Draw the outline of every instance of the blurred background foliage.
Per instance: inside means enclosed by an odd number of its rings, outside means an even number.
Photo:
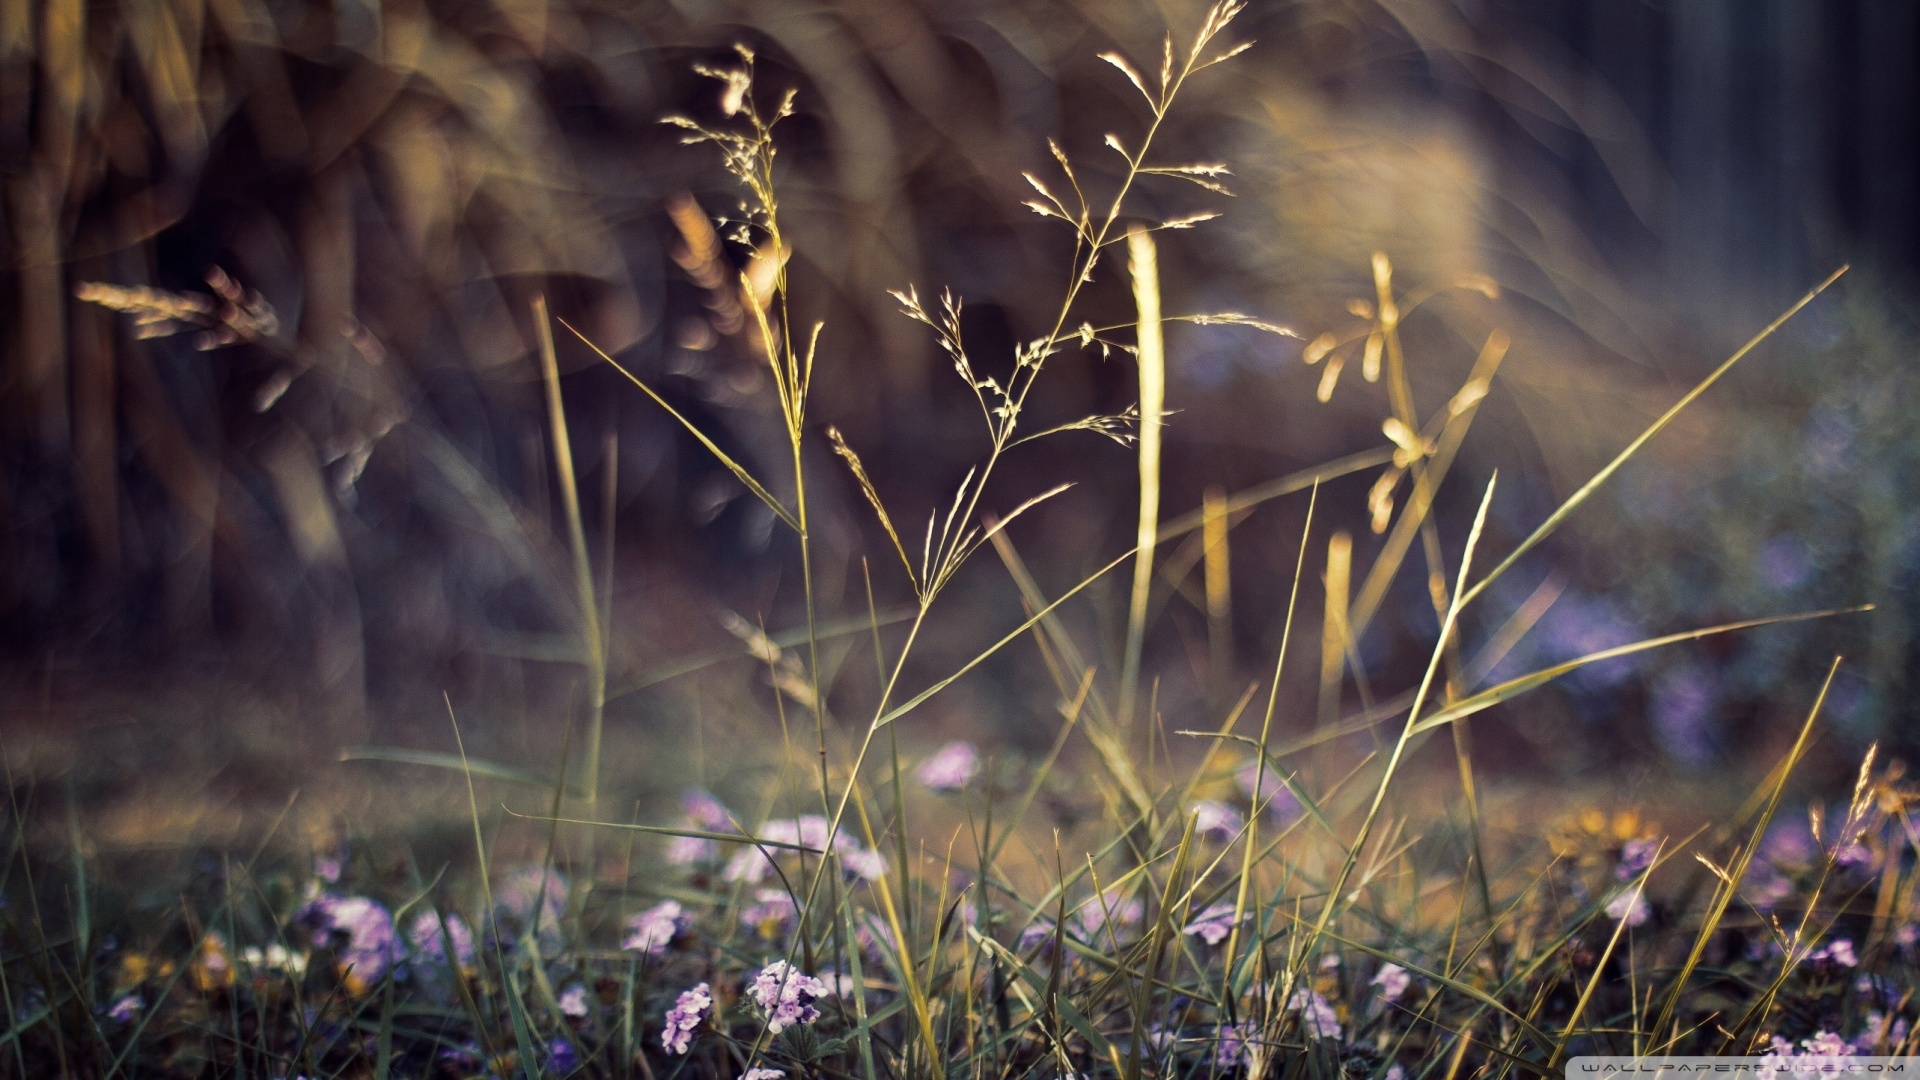
[[[1165,26],[1188,36],[1199,5],[1118,0],[652,0],[14,0],[0,11],[0,628],[9,716],[166,717],[211,708],[227,726],[273,712],[305,753],[365,739],[443,741],[441,692],[499,730],[556,731],[570,704],[569,585],[528,310],[536,293],[769,478],[785,451],[768,387],[720,281],[747,256],[705,228],[738,202],[729,177],[661,117],[718,117],[716,85],[691,70],[750,44],[766,93],[796,87],[798,115],[781,126],[782,195],[800,323],[825,319],[814,417],[843,429],[902,518],[924,516],[978,455],[972,398],[886,289],[963,295],[973,355],[1004,362],[1057,308],[1067,233],[1021,206],[1057,138],[1095,189],[1113,178],[1103,136],[1138,137],[1138,100],[1098,52],[1115,48],[1152,64]],[[1515,339],[1441,508],[1453,557],[1486,474],[1503,470],[1489,549],[1502,551],[1716,362],[1842,261],[1857,269],[1690,413],[1559,538],[1508,600],[1559,597],[1503,671],[1713,621],[1873,600],[1875,615],[1775,629],[1596,670],[1483,720],[1486,767],[1579,772],[1653,761],[1682,770],[1748,760],[1804,701],[1833,652],[1851,657],[1835,706],[1846,739],[1909,741],[1920,516],[1912,282],[1920,247],[1920,9],[1902,0],[1290,0],[1254,4],[1236,27],[1255,48],[1197,83],[1166,134],[1166,159],[1225,163],[1232,199],[1166,180],[1141,192],[1154,211],[1222,210],[1224,219],[1162,237],[1168,311],[1238,310],[1316,335],[1364,330],[1349,301],[1371,295],[1370,253],[1386,251],[1404,290],[1491,279],[1500,289],[1444,291],[1408,321],[1411,374],[1423,415],[1451,396],[1493,326]],[[596,561],[612,565],[615,690],[737,645],[721,613],[784,630],[800,620],[790,538],[697,444],[576,342],[561,341],[563,385]],[[1166,513],[1383,442],[1384,391],[1351,369],[1324,405],[1299,345],[1237,326],[1172,327]],[[1167,580],[1147,651],[1171,730],[1260,674],[1273,656],[1304,502],[1252,512],[1233,532],[1233,650],[1210,652],[1194,582]],[[1132,457],[1100,438],[1073,436],[1034,446],[988,504],[1006,508],[1062,479],[1078,485],[1015,530],[1025,560],[1056,591],[1124,549],[1134,505]],[[885,551],[859,495],[814,439],[818,554],[830,621],[866,612],[861,555]],[[1011,660],[933,703],[934,724],[1023,745],[1052,702],[1032,662]],[[1011,625],[1018,594],[989,559],[947,605],[923,671],[940,675]],[[1389,597],[1360,651],[1374,679],[1396,685],[1423,659],[1435,620],[1416,570]],[[1061,420],[1133,401],[1132,365],[1094,352],[1058,363],[1034,409]],[[89,281],[209,297],[207,310],[151,327],[76,294]],[[662,732],[704,706],[656,688],[609,705],[615,731]],[[1370,561],[1366,473],[1330,484],[1321,511]],[[1099,590],[1074,618],[1111,646],[1123,597]],[[1132,318],[1119,265],[1095,282],[1092,311]],[[1302,654],[1294,728],[1312,725],[1312,643]],[[909,594],[879,555],[873,583],[883,613]],[[219,333],[249,311],[256,335]]]

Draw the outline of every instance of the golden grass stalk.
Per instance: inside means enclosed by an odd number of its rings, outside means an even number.
[[[1210,653],[1210,675],[1216,699],[1221,697],[1232,677],[1234,658],[1231,611],[1231,572],[1227,502],[1225,494],[1218,486],[1209,486],[1203,496],[1202,552]]]
[[[1346,655],[1349,645],[1347,622],[1352,555],[1352,537],[1345,530],[1334,533],[1329,539],[1325,576],[1325,602],[1322,631],[1318,723],[1322,728],[1337,719]]]
[[[588,716],[583,791],[589,809],[597,807],[597,802],[606,684],[606,655],[601,624],[599,591],[595,586],[587,548],[575,470],[559,383],[556,353],[545,296],[535,296],[532,307],[542,375],[545,388],[556,471],[564,509],[576,584],[583,658],[588,672],[587,699]]]
[[[1138,318],[1139,437],[1138,442],[1139,491],[1137,542],[1120,692],[1119,717],[1123,725],[1132,721],[1139,675],[1158,526],[1160,491],[1161,422],[1165,401],[1165,357],[1156,246],[1149,231],[1135,225],[1127,234],[1129,268]]]
[[[1290,642],[1300,583],[1304,570],[1306,550],[1317,505],[1319,488],[1317,484],[1311,490],[1305,522],[1303,526],[1278,653],[1256,749],[1255,781],[1250,794],[1242,862],[1234,909],[1234,921],[1227,940],[1223,997],[1231,997],[1233,973],[1239,964],[1240,926],[1247,914],[1250,888],[1254,872],[1259,818],[1266,808],[1263,798],[1268,772],[1268,749],[1286,655]]]

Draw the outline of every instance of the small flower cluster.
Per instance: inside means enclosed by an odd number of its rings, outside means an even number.
[[[794,819],[778,819],[766,822],[759,831],[759,838],[777,844],[794,845],[816,851],[829,850],[829,833],[834,832],[828,819],[820,815],[803,815]],[[839,858],[847,871],[856,877],[870,881],[884,876],[887,871],[886,861],[879,853],[866,848],[843,830],[833,834],[831,849]],[[729,860],[722,874],[725,881],[759,884],[773,866],[772,859],[787,849],[746,845]]]
[[[626,924],[626,933],[619,946],[624,950],[638,952],[655,958],[665,953],[672,940],[690,925],[691,920],[678,901],[666,900],[631,917]]]
[[[703,982],[679,994],[674,1006],[666,1015],[661,1040],[663,1048],[671,1054],[680,1055],[686,1054],[695,1035],[711,1013],[713,1002],[710,984]]]
[[[767,1016],[768,1031],[777,1034],[791,1026],[812,1024],[819,1019],[821,1013],[813,1002],[829,995],[829,989],[821,980],[793,969],[786,961],[775,961],[761,970],[747,989],[747,993]]]
[[[1217,800],[1202,800],[1194,803],[1191,808],[1196,836],[1222,843],[1229,842],[1236,838],[1244,827],[1244,817],[1239,811]]]
[[[472,969],[477,956],[473,935],[465,922],[456,914],[442,915],[432,910],[416,915],[409,925],[407,937],[415,959],[431,964],[446,964],[448,957],[446,946],[451,943],[453,963],[462,970]]]
[[[1263,768],[1256,758],[1245,763],[1236,771],[1236,780],[1243,793],[1249,797],[1255,797],[1256,783],[1258,787],[1257,800],[1278,825],[1285,826],[1300,818],[1305,811],[1297,796],[1276,771],[1271,761]]]
[[[946,794],[964,790],[977,776],[981,767],[978,751],[972,744],[964,741],[953,741],[946,744],[916,768],[915,777],[922,785],[937,793]]]
[[[681,826],[686,829],[710,832],[735,832],[730,813],[722,802],[709,792],[696,788],[687,790],[683,798]],[[719,845],[715,840],[696,836],[676,836],[668,843],[666,857],[671,864],[683,866],[705,865],[717,862]]]
[[[1140,899],[1123,897],[1119,886],[1113,886],[1083,903],[1071,916],[1076,935],[1081,940],[1091,944],[1104,939],[1106,934],[1120,935],[1139,924],[1145,916],[1145,905]]]
[[[1295,989],[1287,1004],[1288,1011],[1298,1015],[1302,1030],[1313,1038],[1340,1039],[1342,1032],[1342,1027],[1337,1011],[1327,998],[1320,993],[1305,987]]]
[[[339,896],[323,893],[308,902],[299,919],[312,929],[316,944],[335,949],[337,971],[350,989],[357,993],[378,982],[391,965],[404,958],[404,951],[398,938],[390,912],[378,902],[362,896]]]
[[[1184,929],[1184,933],[1198,937],[1210,945],[1219,945],[1231,934],[1234,923],[1235,904],[1223,902],[1211,905],[1199,913]]]

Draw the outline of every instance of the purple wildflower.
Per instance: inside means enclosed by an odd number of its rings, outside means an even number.
[[[1805,543],[1792,536],[1779,536],[1770,541],[1762,550],[1758,561],[1762,577],[1772,588],[1784,591],[1791,590],[1804,583],[1813,569]]]
[[[981,770],[978,750],[970,743],[963,741],[952,741],[943,746],[933,755],[921,763],[915,771],[915,777],[922,784],[936,793],[950,793],[962,790],[972,782]]]
[[[704,789],[692,788],[685,793],[682,804],[683,816],[682,823],[686,828],[712,832],[733,832],[730,814],[724,804]],[[670,863],[684,866],[709,863],[717,860],[718,844],[714,840],[698,837],[681,836],[672,838],[668,845],[666,855]]]
[[[1872,870],[1876,860],[1871,850],[1856,839],[1839,843],[1834,846],[1833,857],[1836,866],[1845,869]]]
[[[1621,893],[1608,902],[1605,909],[1608,916],[1617,922],[1623,921],[1630,927],[1635,927],[1645,924],[1651,913],[1650,907],[1638,889],[1630,889]]]
[[[1233,904],[1224,902],[1211,905],[1198,914],[1184,929],[1185,933],[1199,937],[1209,945],[1218,945],[1230,935],[1235,921]]]
[[[713,1002],[709,983],[703,982],[679,995],[673,1008],[667,1013],[662,1034],[662,1047],[670,1053],[677,1055],[685,1055],[696,1032],[709,1015]]]
[[[1651,838],[1628,840],[1622,847],[1619,863],[1615,867],[1615,875],[1618,880],[1628,881],[1638,876],[1652,864],[1660,845],[1657,840]]]
[[[1879,1011],[1870,1011],[1860,1034],[1853,1040],[1852,1047],[1856,1054],[1870,1054],[1880,1049],[1897,1047],[1906,1041],[1909,1028],[1906,1019],[1894,1019],[1889,1028],[1889,1016]]]
[[[1268,812],[1280,826],[1285,826],[1298,819],[1304,811],[1298,799],[1269,763],[1263,772],[1257,759],[1246,762],[1236,773],[1236,780],[1243,793],[1253,797],[1257,777],[1259,785],[1258,802],[1266,806]]]
[[[840,854],[841,862],[846,871],[856,877],[868,881],[875,881],[885,876],[887,872],[887,864],[884,857],[877,851],[862,847],[858,847]]]
[[[1250,1022],[1244,1021],[1237,1024],[1221,1025],[1214,1051],[1214,1064],[1220,1070],[1230,1070],[1243,1065],[1251,1069],[1253,1062],[1254,1041],[1255,1031]]]
[[[864,912],[856,924],[854,931],[856,943],[863,953],[877,962],[883,962],[890,951],[895,948],[895,941],[890,925],[880,916],[873,912]]]
[[[1240,812],[1217,800],[1201,800],[1193,804],[1191,811],[1195,820],[1195,833],[1203,837],[1221,842],[1231,842],[1240,832],[1244,824],[1244,819]]]
[[[329,885],[336,884],[340,879],[344,871],[344,860],[338,853],[330,853],[316,856],[313,864],[315,877]]]
[[[1807,822],[1797,819],[1775,821],[1761,840],[1758,856],[1776,871],[1800,870],[1811,866],[1818,855],[1818,848]]]
[[[730,882],[743,882],[749,884],[758,884],[764,879],[771,864],[769,857],[758,848],[753,846],[742,846],[729,860],[723,872],[723,880]]]
[[[1143,919],[1145,910],[1143,902],[1137,899],[1122,899],[1118,887],[1111,887],[1082,904],[1073,914],[1078,938],[1091,944],[1110,923],[1117,930],[1134,926]]]
[[[1298,987],[1288,1001],[1288,1010],[1300,1015],[1303,1029],[1312,1037],[1338,1039],[1341,1035],[1341,1025],[1336,1011],[1324,996],[1305,987]]]
[[[589,1004],[587,990],[583,985],[575,984],[561,993],[557,1000],[557,1005],[564,1016],[575,1019],[583,1019],[589,1014]]]
[[[777,1034],[791,1026],[812,1024],[819,1019],[820,1013],[813,1001],[828,995],[828,987],[818,979],[794,969],[784,961],[774,961],[759,972],[746,991],[767,1015],[769,1032]]]
[[[1719,693],[1712,675],[1698,665],[1683,664],[1662,674],[1652,686],[1649,705],[1654,736],[1663,750],[1676,762],[1694,768],[1703,768],[1712,762],[1715,752],[1715,735]]]
[[[701,788],[690,788],[685,792],[682,803],[683,815],[689,824],[707,831],[725,831],[731,828],[731,815],[724,803],[711,793]]]
[[[317,941],[331,945],[337,952],[337,964],[342,975],[362,989],[378,980],[391,963],[401,959],[402,953],[391,915],[383,905],[366,897],[342,897],[322,893],[310,901],[301,917],[314,929]]]
[[[742,922],[750,930],[769,940],[774,940],[781,936],[794,919],[797,912],[795,901],[789,893],[780,889],[765,888],[756,890],[754,903],[747,906],[742,912]]]
[[[424,911],[413,918],[406,934],[416,959],[437,963],[446,962],[445,944],[450,941],[453,948],[454,963],[461,968],[471,968],[476,960],[476,951],[471,931],[457,913],[444,916],[435,911]]]
[[[1569,660],[1629,643],[1645,637],[1641,629],[1604,598],[1579,595],[1571,591],[1564,593],[1539,624],[1538,638],[1549,659],[1555,662]],[[1618,685],[1635,673],[1641,661],[1634,657],[1622,657],[1586,665],[1571,675],[1568,680],[1590,690],[1601,690]]]
[[[548,1065],[554,1073],[562,1075],[573,1072],[579,1067],[579,1060],[576,1052],[570,1041],[563,1039],[556,1039],[548,1046]]]
[[[568,878],[559,870],[532,865],[516,872],[505,879],[495,891],[496,903],[522,926],[532,925],[536,918],[542,927],[555,927],[566,911],[570,894]]]
[[[684,836],[675,836],[668,841],[665,855],[668,862],[677,866],[689,866],[716,861],[718,846],[716,841],[700,837]]]
[[[756,1066],[741,1074],[740,1080],[783,1080],[786,1074],[782,1069]]]
[[[666,900],[631,917],[627,923],[627,933],[620,944],[623,950],[641,952],[649,956],[658,956],[664,953],[675,936],[684,929],[688,921],[681,904],[672,900]]]
[[[1766,912],[1788,899],[1794,893],[1794,886],[1790,879],[1756,860],[1742,882],[1742,895],[1759,910]]]
[[[825,850],[827,837],[831,829],[827,819],[818,815],[804,815],[797,819],[779,819],[765,822],[757,833],[762,839],[781,844],[795,844],[817,850]],[[768,847],[764,852],[759,846],[743,846],[729,861],[723,873],[724,880],[732,882],[743,881],[749,884],[759,884],[773,864],[769,861],[784,849]]]
[[[1830,943],[1813,950],[1807,956],[1807,960],[1818,963],[1824,962],[1837,967],[1851,968],[1857,966],[1858,961],[1850,939],[1844,938],[1837,938]]]
[[[779,844],[796,845],[815,851],[827,851],[829,833],[833,831],[828,820],[821,815],[804,815],[796,819],[779,819],[766,822],[759,831],[760,838]],[[730,859],[722,874],[724,881],[759,884],[773,865],[771,861],[788,848],[745,846]],[[872,880],[886,873],[884,858],[866,848],[843,831],[833,837],[832,850],[840,855],[844,866],[856,876]]]
[[[1016,943],[1017,952],[1025,953],[1045,943],[1050,943],[1055,936],[1055,924],[1048,920],[1042,919],[1033,922],[1022,930]]]
[[[1383,1001],[1394,1001],[1401,997],[1411,985],[1412,977],[1406,970],[1397,964],[1385,962],[1370,983],[1380,987]]]
[[[1827,1057],[1837,1057],[1852,1056],[1853,1048],[1848,1042],[1835,1033],[1823,1030],[1818,1032],[1812,1037],[1801,1042],[1806,1056]]]
[[[125,1024],[131,1022],[144,1006],[143,1000],[136,994],[127,994],[114,1002],[107,1012],[107,1017],[117,1023]]]

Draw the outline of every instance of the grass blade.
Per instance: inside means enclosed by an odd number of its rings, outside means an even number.
[[[1735,365],[1847,272],[1851,267],[1842,265],[1752,338],[1650,425],[1558,508],[1518,546],[1461,597],[1460,606],[1467,606],[1522,557],[1550,535],[1649,441],[1669,424],[1683,410],[1714,384]]]
[[[669,404],[665,399],[616,360],[597,346],[581,332],[563,319],[556,319],[598,356],[645,393],[674,418],[786,524],[797,532],[803,532],[803,527],[798,517],[775,497],[740,464],[727,454],[693,422]]]
[[[1165,355],[1156,246],[1149,231],[1137,225],[1127,231],[1128,263],[1137,313],[1137,357],[1139,405],[1137,542],[1119,699],[1118,719],[1123,728],[1133,722],[1159,518],[1161,430],[1165,393]]]
[[[1873,610],[1872,604],[1747,620],[1673,634],[1623,645],[1593,653],[1507,681],[1446,706],[1415,724],[1409,731],[1415,734],[1431,730],[1486,709],[1545,684],[1584,666],[1678,643],[1746,629],[1817,619]]]

